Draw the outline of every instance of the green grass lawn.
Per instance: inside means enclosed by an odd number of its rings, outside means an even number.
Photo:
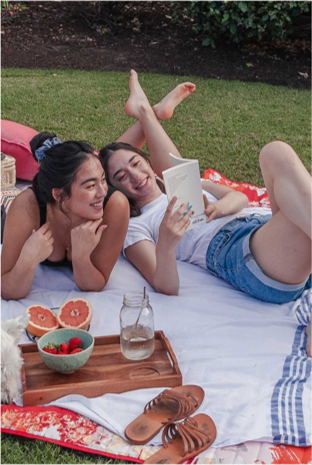
[[[86,453],[59,446],[52,443],[36,440],[15,436],[8,434],[2,434],[1,443],[1,464],[101,464],[105,463],[110,464],[130,464],[135,462],[122,461],[95,454]]]
[[[179,83],[189,80],[197,85],[197,91],[177,108],[172,119],[162,124],[184,157],[199,158],[202,172],[207,167],[215,168],[230,179],[262,185],[262,179],[258,161],[259,152],[266,143],[278,139],[289,143],[299,155],[307,168],[310,169],[311,144],[310,126],[311,118],[311,103],[310,92],[306,90],[293,90],[283,87],[275,87],[264,84],[214,80],[190,76],[182,77],[147,74],[140,74],[140,81],[151,103],[154,104]],[[7,69],[2,71],[2,119],[9,119],[29,126],[39,131],[45,130],[55,132],[61,140],[70,139],[80,139],[87,140],[97,149],[115,140],[133,123],[134,119],[124,114],[123,108],[129,94],[128,83],[129,73],[69,71],[50,71]]]
[[[202,172],[207,167],[215,168],[230,179],[263,185],[258,159],[259,152],[266,143],[277,139],[285,141],[293,147],[309,170],[311,166],[311,99],[309,91],[270,86],[265,84],[222,81],[189,76],[183,77],[146,74],[140,74],[140,81],[152,105],[179,83],[193,81],[197,87],[196,92],[178,107],[172,119],[162,123],[184,157],[199,159]],[[54,132],[62,139],[87,139],[97,150],[118,137],[135,121],[124,113],[123,108],[129,94],[128,85],[129,73],[68,71],[50,71],[7,69],[2,71],[2,118],[19,122],[40,131],[44,130]],[[6,435],[2,435],[2,463],[124,463],[99,456],[72,451],[52,444]]]

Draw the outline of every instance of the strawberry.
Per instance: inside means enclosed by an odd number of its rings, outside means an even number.
[[[60,353],[64,354],[62,355],[69,354],[69,348],[68,344],[64,343],[61,343],[59,347]]]
[[[49,343],[48,342],[47,346],[43,347],[43,349],[42,350],[48,353],[55,354],[59,353],[58,352],[58,349],[56,345]]]
[[[83,348],[83,344],[80,338],[76,337],[69,339],[69,350],[71,353],[74,349],[79,348]]]
[[[83,351],[83,349],[81,348],[75,348],[74,350],[69,353],[72,354],[78,353]]]

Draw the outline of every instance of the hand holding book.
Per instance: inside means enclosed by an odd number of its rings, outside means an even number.
[[[190,218],[192,211],[186,211],[185,205],[176,205],[178,197],[174,196],[169,203],[163,219],[159,229],[159,233],[158,246],[165,249],[174,249],[180,241],[188,228]]]
[[[163,178],[169,203],[174,196],[178,197],[172,212],[175,213],[181,204],[185,204],[188,212],[191,212],[190,220],[190,224],[187,229],[188,230],[206,222],[206,218],[204,201],[202,191],[201,181],[198,160],[193,160],[177,157],[169,152],[169,154],[173,167],[163,171]]]

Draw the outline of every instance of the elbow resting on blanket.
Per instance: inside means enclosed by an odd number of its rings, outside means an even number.
[[[27,297],[28,293],[20,293],[17,288],[16,292],[13,292],[7,291],[3,289],[1,291],[1,298],[7,301],[12,300],[19,300]]]
[[[19,300],[25,298],[28,294],[30,289],[28,287],[24,288],[21,286],[12,285],[9,278],[8,280],[6,275],[9,273],[7,273],[1,276],[1,295],[2,299],[7,300]]]
[[[94,272],[87,275],[83,274],[74,268],[73,275],[76,286],[83,292],[101,292],[104,288],[109,280],[110,274],[107,273],[107,276],[106,276],[94,267],[93,270]]]
[[[176,286],[168,286],[161,284],[157,285],[154,280],[152,285],[156,292],[171,296],[178,296],[179,292],[179,284]]]
[[[99,286],[94,285],[92,286],[88,286],[78,285],[80,291],[85,292],[101,292],[104,288],[106,284],[106,282],[102,285],[97,285]]]

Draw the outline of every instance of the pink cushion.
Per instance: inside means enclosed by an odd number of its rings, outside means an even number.
[[[16,159],[16,177],[25,180],[32,180],[38,170],[39,164],[34,159],[29,144],[30,141],[38,132],[31,128],[18,123],[6,120],[1,120],[1,151],[6,154],[10,155]]]

